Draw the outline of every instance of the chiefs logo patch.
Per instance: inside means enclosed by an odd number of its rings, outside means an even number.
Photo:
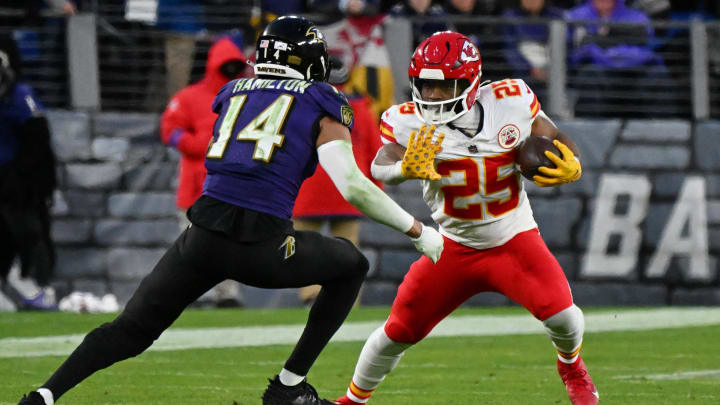
[[[463,45],[460,56],[460,59],[465,62],[471,61],[475,61],[479,60],[479,52],[475,46],[471,42],[466,41]]]
[[[498,133],[498,142],[501,147],[505,149],[511,149],[519,143],[520,137],[520,131],[518,127],[512,124],[506,124]]]

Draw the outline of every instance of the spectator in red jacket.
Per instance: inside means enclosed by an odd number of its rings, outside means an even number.
[[[222,86],[230,80],[244,76],[247,59],[241,49],[241,37],[237,36],[222,36],[210,48],[203,79],[182,89],[171,98],[162,116],[161,135],[164,143],[177,149],[181,155],[176,204],[179,210],[180,225],[182,230],[190,224],[185,214],[187,210],[201,195],[206,174],[204,160],[208,144],[212,136],[213,126],[217,116],[211,109],[212,102]],[[212,301],[219,306],[240,306],[241,301],[238,283],[228,279],[202,297],[201,301]]]

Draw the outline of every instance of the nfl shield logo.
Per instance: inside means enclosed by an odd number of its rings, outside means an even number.
[[[344,104],[341,108],[341,113],[342,121],[343,125],[348,126],[352,125],[354,113],[351,107]]]

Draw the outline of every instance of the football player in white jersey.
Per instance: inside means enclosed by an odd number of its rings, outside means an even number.
[[[444,253],[437,264],[423,256],[413,264],[400,286],[389,317],[384,325],[372,333],[363,347],[347,394],[335,402],[344,405],[363,404],[400,359],[406,349],[424,338],[436,324],[473,295],[487,291],[499,292],[528,309],[544,326],[558,354],[557,368],[573,405],[597,404],[599,396],[579,354],[584,330],[583,313],[574,303],[568,282],[559,264],[539,234],[519,172],[515,165],[516,147],[529,136],[551,137],[562,156],[547,156],[557,167],[542,167],[533,181],[540,186],[553,186],[576,181],[582,173],[575,143],[559,131],[541,109],[536,96],[521,79],[508,79],[483,85],[481,81],[481,57],[476,47],[463,34],[447,31],[434,34],[421,43],[413,55],[409,67],[414,101],[391,107],[382,115],[381,130],[384,144],[373,161],[372,175],[390,185],[414,178],[422,180],[424,198],[444,238]]]

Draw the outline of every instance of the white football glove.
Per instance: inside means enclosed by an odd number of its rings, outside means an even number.
[[[423,224],[422,227],[422,231],[419,237],[415,238],[410,238],[417,250],[429,258],[435,263],[439,260],[443,249],[443,243],[444,243],[442,235],[436,230]]]

